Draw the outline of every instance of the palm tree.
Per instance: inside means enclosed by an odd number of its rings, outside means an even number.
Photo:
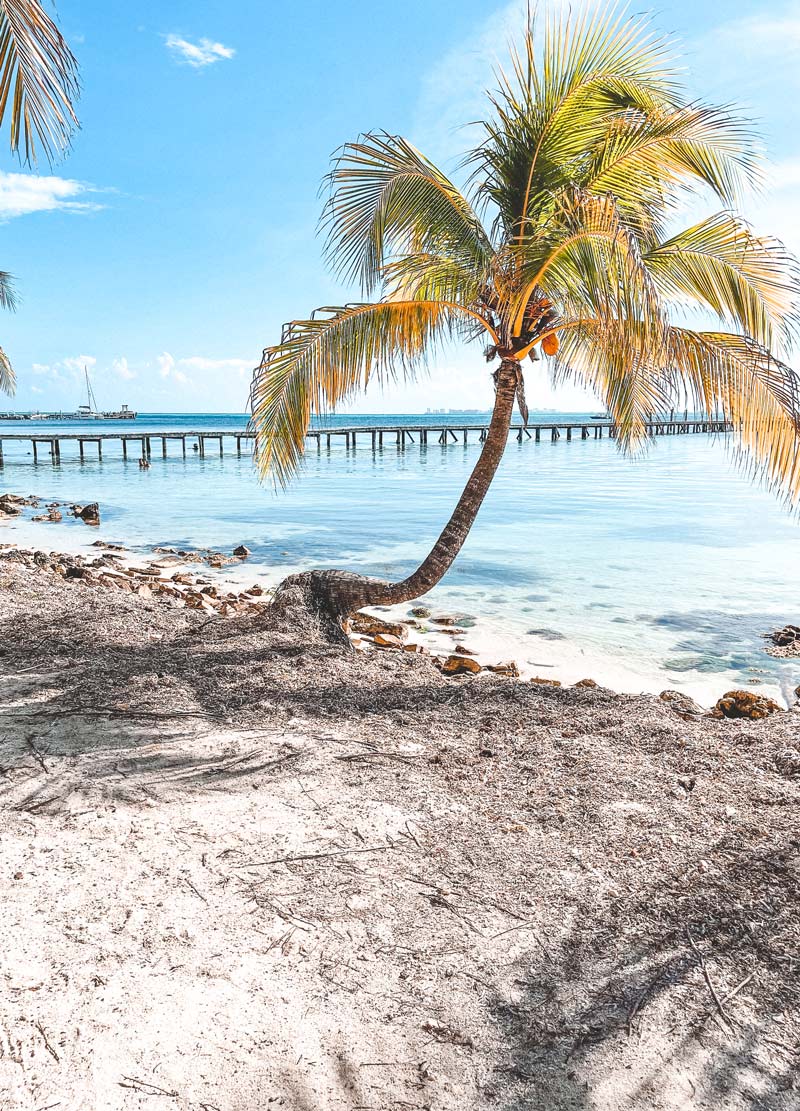
[[[442,340],[484,340],[494,385],[494,409],[485,443],[457,506],[430,553],[409,577],[394,583],[338,571],[312,571],[288,579],[321,614],[337,619],[362,606],[410,601],[431,589],[448,570],[468,535],[504,452],[515,400],[526,423],[522,362],[544,350],[553,380],[577,379],[601,396],[613,419],[620,448],[632,452],[647,440],[648,415],[683,402],[711,412],[721,409],[737,430],[737,456],[792,500],[800,496],[800,404],[797,376],[782,362],[798,322],[798,269],[777,240],[756,236],[733,209],[744,185],[760,178],[760,157],[747,127],[729,110],[688,100],[672,69],[673,46],[653,33],[646,19],[608,11],[551,15],[541,29],[532,17],[507,74],[500,73],[478,144],[467,156],[468,188],[464,193],[404,138],[380,132],[366,134],[337,153],[329,175],[330,196],[323,214],[327,254],[340,278],[360,284],[366,302],[324,309],[286,326],[281,343],[267,348],[252,380],[251,405],[257,467],[283,485],[299,467],[311,414],[329,411],[376,379],[413,378]],[[725,208],[683,231],[671,231],[681,204],[699,192]],[[715,323],[711,331],[686,326],[686,310],[698,310]]]
[[[10,145],[13,153],[24,153],[25,162],[35,163],[40,149],[49,162],[67,147],[73,128],[78,125],[73,104],[78,95],[77,62],[54,22],[44,10],[39,0],[0,0],[0,127],[8,114],[10,119]],[[12,394],[15,380],[12,367],[4,351],[0,347],[0,390]],[[0,271],[0,306],[13,310],[16,303],[11,275]]]

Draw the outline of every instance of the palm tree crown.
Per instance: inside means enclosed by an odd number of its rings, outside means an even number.
[[[514,362],[519,408],[526,419],[521,360],[544,349],[554,379],[575,378],[601,396],[617,426],[619,443],[629,450],[645,439],[648,414],[685,401],[710,412],[721,408],[737,429],[742,457],[792,500],[800,497],[800,403],[797,378],[784,361],[800,317],[798,266],[778,240],[757,236],[734,211],[744,188],[760,181],[760,157],[748,129],[730,110],[690,101],[672,69],[673,45],[652,32],[647,21],[613,9],[599,15],[585,12],[530,20],[507,73],[502,73],[477,145],[467,156],[468,184],[464,193],[412,145],[398,136],[370,132],[338,152],[328,178],[330,193],[323,217],[327,255],[340,278],[358,284],[369,302],[322,309],[285,327],[282,343],[267,348],[254,376],[251,403],[259,470],[285,483],[298,467],[311,414],[329,410],[376,379],[415,375],[442,339],[484,339],[487,359]],[[714,196],[722,210],[682,231],[673,231],[682,204],[695,193]],[[696,309],[717,321],[713,330],[694,330],[681,322]]]

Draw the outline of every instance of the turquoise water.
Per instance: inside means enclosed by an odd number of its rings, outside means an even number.
[[[683,688],[707,699],[753,679],[784,693],[800,682],[800,661],[776,661],[765,655],[760,634],[789,622],[800,624],[800,525],[770,494],[751,486],[730,462],[722,440],[700,434],[660,438],[644,458],[623,459],[610,440],[509,443],[500,471],[458,562],[431,596],[434,607],[476,615],[475,644],[518,661],[529,672],[573,679],[588,674],[625,690]],[[102,464],[90,455],[80,464],[76,446],[63,444],[61,466],[32,461],[28,447],[4,442],[6,466],[0,473],[0,489],[56,500],[100,502],[103,525],[92,532],[79,523],[2,526],[0,539],[72,548],[100,537],[143,549],[152,545],[229,548],[244,542],[252,551],[246,574],[274,581],[297,567],[338,566],[392,578],[405,576],[428,551],[450,512],[480,451],[478,443],[397,447],[392,444],[373,454],[366,437],[356,450],[310,446],[303,474],[288,490],[276,495],[256,481],[249,456],[209,447],[204,460],[172,443],[164,460],[154,440],[151,469],[139,471],[135,450],[124,464],[118,444],[105,446]],[[121,426],[125,432],[244,427],[243,416],[146,417]],[[480,423],[479,416],[380,417],[388,424]],[[0,425],[0,436],[34,431],[28,422]],[[370,424],[378,417],[337,417],[335,423]],[[110,433],[116,426],[104,421],[90,430]]]

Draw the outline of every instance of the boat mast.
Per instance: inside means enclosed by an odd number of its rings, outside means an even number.
[[[87,395],[90,412],[97,412],[97,406],[96,399],[93,393],[88,373],[88,366],[85,365],[85,375],[87,391]]]

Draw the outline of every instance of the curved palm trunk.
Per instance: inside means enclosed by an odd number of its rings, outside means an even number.
[[[339,628],[339,621],[350,613],[366,606],[395,604],[415,599],[433,588],[450,568],[467,537],[494,476],[506,446],[519,374],[518,362],[508,359],[503,361],[495,375],[496,397],[489,429],[482,450],[453,514],[427,557],[409,577],[396,583],[336,570],[310,571],[289,577],[281,583],[276,594],[276,602],[280,602],[282,592],[289,588],[301,588],[312,608]]]

